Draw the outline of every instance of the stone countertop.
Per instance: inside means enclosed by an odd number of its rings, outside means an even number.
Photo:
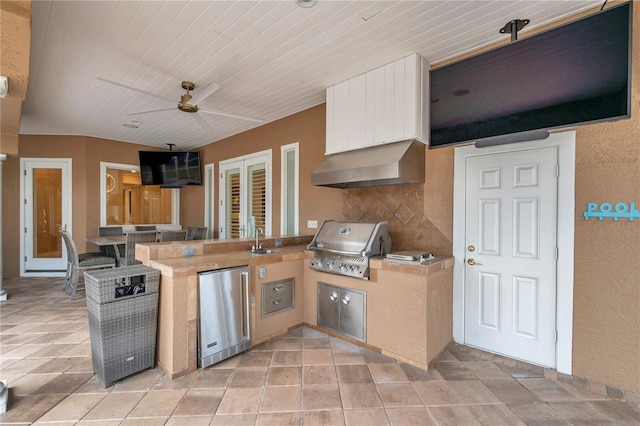
[[[392,260],[380,258],[372,258],[370,261],[370,268],[373,270],[384,270],[419,275],[429,275],[454,266],[454,257],[450,256],[436,256],[432,259],[426,260],[422,262],[408,261]]]
[[[149,260],[149,266],[159,270],[165,275],[174,277],[188,275],[195,273],[211,270],[245,265],[254,266],[282,262],[304,258],[306,248],[306,244],[302,245],[290,245],[272,249],[272,253],[258,254],[253,253],[249,250],[244,250],[221,252],[206,254]]]
[[[272,252],[263,254],[255,254],[250,251],[250,239],[221,240],[212,240],[160,243],[149,243],[140,248],[146,250],[145,255],[141,260],[147,260],[149,266],[161,271],[163,275],[173,277],[184,276],[211,270],[245,265],[256,266],[300,259],[314,259],[314,252],[306,248],[311,236],[297,236],[288,238],[287,243],[281,247],[273,248],[273,241],[283,237],[272,237],[264,241],[266,248]],[[370,266],[374,281],[378,270],[384,270],[426,276],[451,267],[454,263],[454,258],[450,256],[438,256],[420,263],[391,260],[374,257],[370,259]],[[194,255],[182,255],[183,249],[196,243]],[[159,255],[161,251],[165,251],[164,255]]]

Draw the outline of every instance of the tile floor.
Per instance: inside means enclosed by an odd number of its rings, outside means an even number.
[[[0,378],[8,380],[10,387],[9,410],[0,417],[0,424],[111,425],[226,425],[231,424],[264,425],[561,425],[640,425],[640,413],[635,405],[593,391],[577,382],[575,386],[562,382],[555,372],[454,344],[440,358],[434,368],[426,372],[308,328],[300,328],[217,365],[171,381],[157,367],[133,375],[106,389],[93,373],[84,292],[71,301],[62,294],[60,279],[5,279],[3,286],[9,294],[9,300],[0,304]]]

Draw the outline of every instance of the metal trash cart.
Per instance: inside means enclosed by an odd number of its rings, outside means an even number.
[[[95,373],[102,381],[107,388],[118,380],[145,369],[155,367],[155,357],[159,283],[160,275],[158,271],[143,265],[135,265],[85,273],[85,283],[93,368]]]

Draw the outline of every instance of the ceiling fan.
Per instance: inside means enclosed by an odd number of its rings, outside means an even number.
[[[206,130],[213,131],[206,121],[197,113],[199,112],[239,119],[258,123],[262,123],[262,120],[218,110],[205,108],[200,108],[198,104],[218,90],[219,86],[213,82],[199,90],[200,91],[193,96],[189,93],[195,89],[195,84],[189,81],[182,81],[181,87],[187,91],[182,95],[177,105],[178,110],[188,113],[196,113],[191,116]],[[118,86],[173,103],[176,102],[172,99],[161,96],[133,87],[99,77],[97,77],[98,80]],[[175,107],[132,112],[125,115],[132,115],[145,114],[163,111],[174,110]]]

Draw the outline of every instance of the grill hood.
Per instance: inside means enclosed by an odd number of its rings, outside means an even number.
[[[324,186],[340,188],[355,188],[414,183],[424,183],[425,177],[425,147],[423,143],[413,139],[404,141],[379,145],[331,155],[311,174],[311,184],[317,186]]]

